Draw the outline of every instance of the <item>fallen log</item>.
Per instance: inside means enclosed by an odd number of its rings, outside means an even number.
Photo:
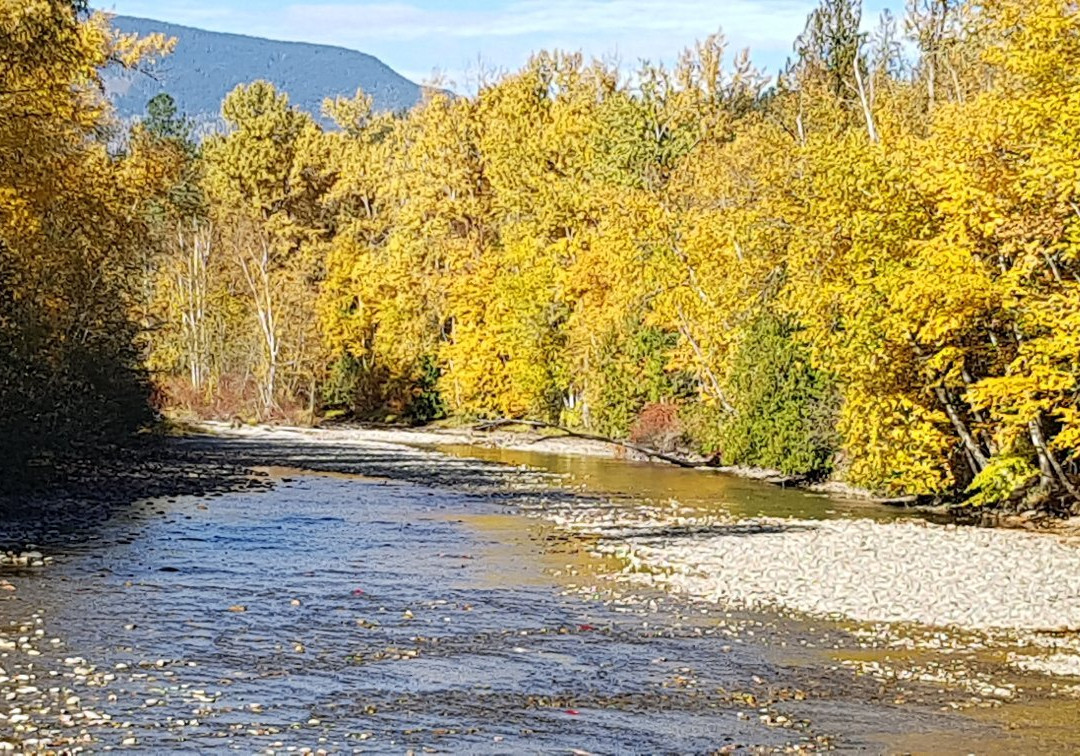
[[[577,438],[607,443],[637,452],[650,458],[658,459],[680,467],[692,469],[700,465],[683,458],[630,442],[590,433],[573,430],[556,424],[532,420],[521,420],[509,418],[500,418],[479,423],[472,426],[472,430],[479,432],[486,432],[509,426],[522,425],[534,428],[544,428],[558,431],[567,436]]]

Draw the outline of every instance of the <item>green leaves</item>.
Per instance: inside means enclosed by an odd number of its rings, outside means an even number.
[[[798,340],[798,334],[781,318],[767,311],[756,316],[743,333],[726,380],[727,394],[736,412],[722,418],[718,448],[725,463],[774,468],[784,473],[824,477],[831,471],[838,441],[835,430],[839,401],[834,384],[826,375],[809,364],[809,352]]]
[[[977,507],[1003,504],[1018,492],[1038,478],[1040,472],[1024,457],[1009,455],[995,457],[986,468],[976,476],[965,492],[972,495],[963,502],[964,506]]]

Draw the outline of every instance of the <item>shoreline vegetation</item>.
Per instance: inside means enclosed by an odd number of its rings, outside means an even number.
[[[1067,0],[913,3],[902,21],[887,14],[867,33],[856,0],[826,0],[811,14],[785,69],[770,76],[716,35],[704,37],[669,67],[643,63],[634,74],[576,53],[539,52],[518,72],[489,77],[469,96],[434,90],[407,113],[378,113],[365,93],[326,101],[327,129],[265,81],[241,85],[222,102],[223,131],[199,142],[167,94],[154,98],[140,123],[119,124],[101,90],[102,72],[111,65],[132,69],[168,55],[172,40],[121,34],[82,0],[0,0],[0,450],[6,484],[53,454],[90,456],[167,416],[261,421],[520,419],[617,439],[667,455],[682,446],[725,467],[776,469],[783,475],[947,507],[1066,518],[1080,513],[1080,75],[1080,11]]]

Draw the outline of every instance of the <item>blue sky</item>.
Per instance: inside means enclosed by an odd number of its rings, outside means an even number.
[[[147,17],[209,29],[280,39],[339,45],[373,54],[406,76],[422,83],[438,71],[459,90],[468,90],[481,65],[485,70],[512,70],[521,66],[533,50],[546,49],[580,50],[591,56],[614,56],[629,69],[640,59],[670,62],[692,41],[722,29],[733,50],[750,47],[753,59],[771,73],[783,63],[816,0],[465,0],[461,2],[436,2],[432,0],[326,0],[318,3],[274,0],[99,0],[99,8],[120,14]],[[870,20],[886,0],[870,0],[865,14]]]

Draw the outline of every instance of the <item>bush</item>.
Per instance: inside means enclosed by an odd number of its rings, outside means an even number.
[[[406,417],[414,424],[424,424],[446,417],[447,413],[446,405],[438,388],[439,381],[442,372],[435,358],[430,355],[424,355],[421,359],[419,367],[419,374],[412,392],[412,398],[405,412]]]
[[[682,425],[679,416],[679,409],[676,405],[667,403],[648,403],[643,409],[635,421],[630,431],[630,441],[663,452],[670,452],[675,450],[683,435]]]
[[[587,401],[591,412],[590,429],[614,438],[626,438],[647,404],[670,400],[677,401],[692,394],[693,379],[688,373],[669,370],[668,354],[677,344],[677,334],[652,326],[645,326],[636,320],[626,324],[620,332],[609,333],[602,341],[601,348],[596,356],[596,368],[589,377]]]
[[[727,415],[721,407],[699,401],[684,404],[680,408],[680,420],[686,441],[693,450],[706,457],[719,459],[722,446],[722,427]]]
[[[107,338],[87,337],[85,345],[59,339],[45,322],[17,322],[14,317],[6,319],[0,306],[0,491],[17,490],[39,472],[30,464],[59,455],[94,459],[104,446],[125,443],[137,431],[155,421],[150,401],[150,386],[146,373],[137,367],[137,351],[121,339],[130,333],[118,327]],[[0,298],[5,293],[0,285]]]
[[[721,422],[717,441],[725,462],[777,469],[784,473],[823,477],[831,472],[837,441],[835,430],[838,400],[834,383],[829,377],[811,366],[807,349],[797,341],[795,330],[789,322],[771,313],[764,313],[753,321],[745,331],[726,382],[729,400],[736,411]]]
[[[965,506],[975,507],[1001,505],[1020,494],[1039,478],[1039,471],[1024,457],[1013,455],[1008,455],[993,458],[984,470],[977,475],[965,491],[972,496],[961,503]]]

